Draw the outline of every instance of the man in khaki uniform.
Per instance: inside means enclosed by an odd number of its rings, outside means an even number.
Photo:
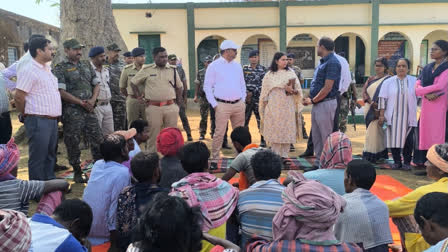
[[[131,54],[134,60],[134,63],[126,65],[123,70],[120,79],[120,89],[123,95],[127,96],[126,106],[127,120],[129,126],[134,121],[141,118],[141,119],[146,120],[145,107],[146,107],[144,103],[138,99],[137,95],[135,95],[131,86],[131,80],[141,69],[146,59],[145,52],[144,48],[134,48]],[[144,93],[144,86],[145,85],[141,84],[136,86],[142,96]]]
[[[177,127],[177,123],[179,110],[178,104],[182,103],[182,89],[183,85],[175,66],[171,66],[167,63],[168,59],[166,49],[162,47],[158,47],[153,50],[152,54],[154,59],[155,64],[145,65],[131,80],[131,85],[134,93],[140,100],[144,100],[146,104],[146,118],[150,119],[148,123],[149,129],[149,138],[147,142],[147,150],[151,152],[156,152],[156,138],[161,129],[168,127]],[[144,96],[138,89],[137,85],[145,84]]]

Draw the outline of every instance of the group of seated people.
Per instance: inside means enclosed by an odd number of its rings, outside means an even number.
[[[336,131],[329,136],[321,157],[321,169],[309,172],[290,171],[283,183],[279,180],[283,166],[282,158],[270,150],[251,143],[251,135],[246,127],[238,127],[233,130],[231,138],[238,155],[221,179],[208,172],[210,151],[203,142],[185,144],[180,130],[173,128],[163,129],[157,139],[157,149],[160,154],[141,151],[138,146],[146,141],[147,124],[137,121],[129,131],[116,132],[106,136],[100,148],[103,159],[95,162],[82,199],[62,200],[62,194],[70,188],[66,180],[26,181],[17,179],[10,174],[19,162],[19,151],[13,140],[0,148],[0,251],[86,251],[106,243],[110,251],[183,251],[187,252],[210,251],[368,251],[374,252],[388,251],[393,242],[389,224],[390,216],[399,228],[404,251],[446,251],[448,244],[448,144],[433,146],[428,152],[427,172],[434,183],[420,187],[399,199],[383,202],[370,191],[376,180],[376,169],[369,161],[352,160],[351,142],[345,134]],[[40,200],[34,215],[27,220],[28,200]],[[233,185],[227,183],[239,172],[239,181]]]

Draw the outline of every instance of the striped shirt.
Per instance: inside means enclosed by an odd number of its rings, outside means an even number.
[[[60,94],[58,88],[58,82],[56,78],[52,73],[50,68],[47,64],[43,65],[32,59],[31,64],[20,72],[17,79],[17,88],[27,93],[25,97],[25,114],[45,115],[55,117],[61,116],[62,111],[62,106]]]
[[[240,197],[238,201],[238,207],[240,218],[242,235],[241,242],[241,247],[245,247],[246,243],[254,234],[266,240],[272,240],[272,222],[275,215],[282,206],[283,202],[281,195],[285,187],[276,180],[274,179],[264,181],[259,181],[240,193]]]
[[[335,235],[338,240],[346,242],[353,242],[362,245],[364,249],[371,249],[378,246],[389,244],[393,242],[389,226],[389,210],[385,203],[369,191],[361,188],[358,188],[351,193],[348,193],[343,196],[347,203],[335,226]]]
[[[1,114],[9,111],[9,100],[7,92],[5,85],[5,82],[3,78],[2,73],[0,73],[0,116],[1,118]]]
[[[248,246],[247,251],[258,252],[279,252],[277,251],[286,252],[359,252],[363,251],[359,246],[353,243],[343,243],[332,245],[324,246],[326,245],[313,245],[296,240],[290,241],[284,240],[273,242],[268,243],[267,241],[257,241],[252,243]]]
[[[44,188],[44,181],[29,181],[14,179],[12,180],[0,181],[0,209],[9,209],[22,212],[27,216],[29,205],[29,200],[34,199],[38,199],[42,196]]]

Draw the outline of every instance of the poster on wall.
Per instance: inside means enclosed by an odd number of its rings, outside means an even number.
[[[389,68],[394,68],[397,61],[401,58],[405,57],[405,51],[406,41],[402,40],[380,40],[378,43],[378,57],[384,57],[388,60],[389,66]]]
[[[277,50],[275,45],[273,41],[272,40],[268,40],[260,39],[259,42],[259,51],[260,64],[268,68],[269,67],[270,67],[271,62],[276,51]]]
[[[296,65],[302,69],[314,69],[315,67],[315,47],[288,47],[287,49],[287,53],[294,53],[296,58],[295,62],[295,66]]]

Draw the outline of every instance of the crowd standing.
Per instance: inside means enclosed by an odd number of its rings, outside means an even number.
[[[124,63],[119,58],[121,50],[116,43],[90,48],[87,61],[81,59],[83,46],[76,38],[63,42],[66,59],[51,66],[54,54],[51,42],[41,35],[33,35],[26,44],[27,53],[17,62],[0,72],[0,251],[89,251],[104,247],[110,251],[364,251],[376,252],[389,251],[393,242],[389,224],[390,217],[399,229],[403,251],[448,251],[448,145],[446,141],[448,66],[448,41],[438,40],[431,47],[431,57],[435,61],[425,66],[418,78],[409,75],[412,63],[403,57],[393,64],[394,74],[388,74],[389,62],[383,58],[375,59],[375,75],[367,79],[362,92],[367,130],[362,160],[353,160],[351,141],[345,133],[349,105],[357,96],[347,60],[334,52],[334,40],[323,36],[316,45],[320,61],[314,72],[308,95],[301,89],[304,79],[301,69],[293,64],[295,55],[277,51],[268,70],[259,63],[259,53],[256,49],[248,54],[250,64],[242,67],[235,60],[239,46],[230,40],[222,41],[218,55],[204,57],[204,69],[198,70],[194,102],[200,102],[200,141],[206,138],[208,115],[210,111],[212,144],[211,152],[203,142],[194,142],[186,113],[187,95],[186,76],[179,59],[162,47],[153,48],[152,55],[155,64],[145,64],[146,52],[142,47],[124,53]],[[370,191],[376,180],[375,165],[388,157],[388,148],[394,159],[391,169],[412,170],[412,162],[434,181],[394,200],[382,201]],[[73,167],[75,183],[87,183],[82,199],[64,200],[64,194],[70,191],[68,182],[55,176],[57,159],[59,122],[63,123],[63,135],[69,163]],[[9,99],[11,95],[27,134],[29,150],[28,168],[29,180],[16,179],[20,153],[12,135]],[[281,184],[279,178],[295,142],[308,138],[308,148],[302,156],[316,156],[315,163],[303,173],[292,170]],[[229,119],[232,127],[230,137],[237,155],[221,178],[215,176],[221,148],[226,146]],[[88,178],[81,169],[80,144],[83,137],[88,139],[94,164]],[[302,114],[303,106],[312,105],[312,130],[307,137]],[[261,137],[260,144],[254,143],[248,127],[253,112]],[[30,199],[39,202],[35,213],[27,220]],[[179,115],[187,137],[187,144],[177,126]],[[238,182],[232,185],[228,182],[239,172]]]

